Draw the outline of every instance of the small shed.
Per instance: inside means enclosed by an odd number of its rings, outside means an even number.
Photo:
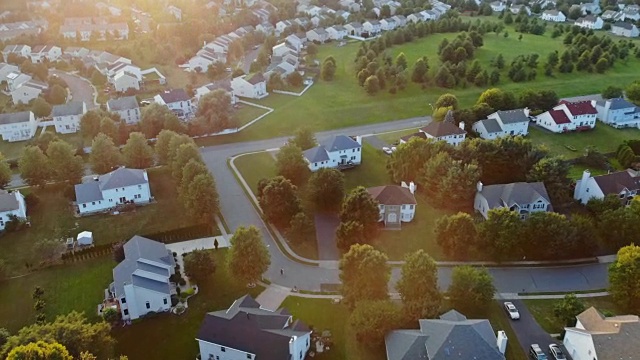
[[[77,235],[77,244],[80,246],[88,246],[93,245],[93,237],[92,232],[87,231],[83,231]]]

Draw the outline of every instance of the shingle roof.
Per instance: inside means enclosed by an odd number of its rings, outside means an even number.
[[[148,183],[145,170],[137,169],[132,169],[121,167],[109,173],[100,176],[98,182],[102,191],[106,190],[123,187]]]
[[[575,116],[581,115],[592,114],[598,114],[595,108],[590,101],[570,102],[562,100],[559,104],[565,104],[570,113]]]
[[[636,108],[636,105],[633,104],[626,100],[622,98],[613,98],[606,101],[610,103],[609,108],[612,110],[624,109],[629,108]]]
[[[358,142],[347,136],[343,135],[337,135],[322,143],[322,146],[329,152],[359,148],[362,146]]]
[[[10,211],[19,209],[19,203],[16,197],[18,194],[11,192],[11,193],[5,190],[0,190],[0,212]]]
[[[425,133],[423,132],[418,132],[403,136],[400,139],[406,142],[407,142],[412,138],[416,137],[418,138],[425,139],[427,138]]]
[[[534,182],[530,183],[522,182],[517,182],[518,183],[488,185],[482,187],[482,191],[478,193],[486,199],[490,209],[505,206],[510,207],[515,204],[529,204],[536,201],[538,198],[542,198],[551,203],[550,199],[543,182]]]
[[[174,89],[170,90],[166,90],[162,93],[158,95],[163,99],[163,100],[166,104],[183,101],[187,101],[190,99],[188,95],[184,89]]]
[[[51,113],[52,117],[63,116],[80,115],[84,114],[85,106],[84,102],[80,101],[72,101],[62,105],[58,105],[54,106]]]
[[[635,25],[631,23],[627,22],[617,22],[613,24],[612,23],[612,27],[619,27],[623,28],[627,30],[632,30]]]
[[[620,171],[604,175],[596,176],[595,175],[594,179],[602,191],[605,195],[610,194],[618,194],[624,190],[640,190],[640,179],[632,177],[627,171]]]
[[[433,121],[426,126],[420,129],[422,131],[436,138],[444,136],[466,134],[466,131],[455,125],[449,122],[443,121],[441,122]]]
[[[478,121],[485,129],[489,134],[494,133],[502,132],[503,130],[497,120],[492,118],[488,118],[490,119],[486,119]]]
[[[272,312],[260,308],[258,303],[247,295],[235,301],[228,310],[217,311],[207,314],[201,326],[196,339],[254,354],[256,359],[269,360],[275,360],[290,359],[289,343],[292,336],[302,336],[308,334],[308,328],[299,322],[295,324],[295,328],[289,326],[290,315],[282,310]],[[300,331],[295,329],[304,329]]]
[[[104,200],[98,182],[94,181],[80,184],[76,184],[75,187],[76,203],[80,204]]]
[[[262,73],[256,73],[252,75],[245,78],[246,81],[253,85],[255,85],[259,83],[264,82],[266,81]]]
[[[385,186],[380,186],[368,188],[367,189],[372,198],[380,204],[385,205],[394,205],[417,204],[414,194],[411,193],[410,190],[401,186],[393,185],[389,185]]]
[[[135,96],[130,96],[126,97],[122,97],[117,99],[112,99],[107,102],[107,106],[110,111],[117,111],[135,109],[139,107],[137,100]]]
[[[303,152],[304,157],[310,162],[313,163],[319,162],[326,161],[330,160],[328,155],[327,152],[323,146],[318,146],[307,150]]]
[[[429,360],[426,345],[427,336],[418,330],[396,330],[391,332],[386,336],[385,340],[387,360]]]
[[[25,112],[10,113],[0,114],[0,125],[20,123],[22,122],[26,122],[30,121],[31,112],[29,111],[23,111]]]
[[[554,122],[559,125],[571,123],[571,121],[563,110],[557,110],[553,109],[549,111],[549,114]]]
[[[509,124],[520,123],[524,122],[528,123],[529,119],[525,113],[524,109],[514,109],[516,110],[497,111],[495,114],[499,117],[503,124]]]

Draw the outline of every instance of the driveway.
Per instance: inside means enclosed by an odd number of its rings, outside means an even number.
[[[50,70],[50,74],[54,74],[58,76],[66,82],[69,87],[71,94],[73,100],[80,100],[85,102],[88,110],[98,108],[94,101],[96,94],[95,89],[88,80],[84,78],[74,74],[72,74],[57,70]]]
[[[374,135],[372,136],[368,136],[363,138],[363,140],[375,148],[381,151],[383,147],[392,147],[384,141],[383,141],[378,137]]]
[[[549,345],[553,343],[559,343],[541,328],[532,315],[522,300],[513,300],[512,302],[518,310],[520,314],[520,320],[511,321],[511,326],[519,341],[521,346],[527,355],[531,344],[538,344],[545,353],[551,358],[548,352]]]
[[[319,260],[340,260],[340,253],[336,244],[336,230],[339,225],[340,220],[336,214],[315,214],[315,226]]]

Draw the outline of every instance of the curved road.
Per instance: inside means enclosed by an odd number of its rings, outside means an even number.
[[[221,211],[228,226],[232,232],[240,226],[255,225],[261,232],[271,254],[271,265],[264,277],[274,283],[291,288],[296,285],[298,289],[320,291],[322,284],[339,284],[339,273],[336,262],[327,262],[321,267],[304,265],[289,259],[278,248],[258,213],[245,193],[227,164],[228,159],[236,155],[280,147],[286,141],[287,136],[273,139],[221,145],[203,148],[202,152],[204,160],[216,180],[220,198]],[[588,264],[582,265],[555,267],[507,268],[488,268],[499,293],[580,291],[607,288],[607,264]],[[338,134],[359,135],[367,135],[397,130],[424,126],[430,119],[423,117],[327,131],[316,134],[319,141]],[[441,289],[447,289],[451,278],[451,267],[439,267],[439,281]],[[399,268],[393,268],[391,288],[400,274]],[[284,269],[284,277],[280,273],[280,269]]]
[[[94,100],[96,96],[95,89],[92,85],[89,80],[74,74],[65,72],[58,70],[50,70],[50,73],[58,76],[66,82],[69,87],[73,100],[81,100],[85,102],[88,110],[96,108],[97,106]]]

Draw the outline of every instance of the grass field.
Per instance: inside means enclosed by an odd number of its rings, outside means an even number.
[[[116,349],[116,353],[127,355],[130,360],[165,359],[194,359],[198,353],[197,343],[195,339],[199,328],[207,312],[226,309],[238,298],[248,293],[255,298],[263,289],[259,286],[248,290],[244,284],[240,284],[232,280],[226,270],[225,261],[226,249],[220,249],[215,254],[216,272],[209,282],[199,285],[200,292],[194,297],[189,300],[189,307],[186,313],[181,316],[170,314],[160,314],[154,317],[142,319],[131,326],[115,328],[112,333],[118,342]]]
[[[564,325],[554,317],[553,312],[554,307],[560,300],[523,300],[532,314],[543,329],[548,332],[554,334],[561,333],[564,327]],[[608,316],[615,315],[617,314],[617,309],[610,296],[604,296],[606,297],[584,298],[581,299],[587,308],[593,306],[598,310]]]
[[[252,106],[241,104],[241,107],[236,111],[234,115],[238,120],[238,126],[242,126],[248,123],[263,114],[267,112],[267,110]]]
[[[32,226],[19,232],[3,234],[0,238],[0,258],[6,262],[12,273],[19,274],[25,272],[24,263],[29,262],[37,265],[40,261],[41,255],[35,248],[35,244],[42,239],[54,239],[62,241],[68,237],[73,237],[83,230],[92,231],[96,244],[103,244],[126,240],[137,234],[141,235],[169,230],[187,226],[194,225],[193,221],[185,215],[181,204],[178,200],[175,186],[169,172],[161,168],[148,170],[152,192],[158,203],[137,208],[136,211],[123,213],[116,216],[107,214],[90,216],[78,218],[74,217],[69,200],[64,193],[70,191],[61,185],[50,186],[44,189],[29,189],[39,199],[36,205],[28,209],[28,213]]]
[[[35,144],[35,142],[42,133],[42,129],[38,128],[38,129],[34,138],[30,140],[16,142],[0,141],[0,153],[2,153],[6,159],[16,159],[22,156],[22,152],[26,146]],[[67,142],[77,149],[78,148],[84,147],[85,142],[79,132],[75,134],[54,134],[60,139]],[[46,131],[48,132],[55,133],[54,127],[48,127]]]

